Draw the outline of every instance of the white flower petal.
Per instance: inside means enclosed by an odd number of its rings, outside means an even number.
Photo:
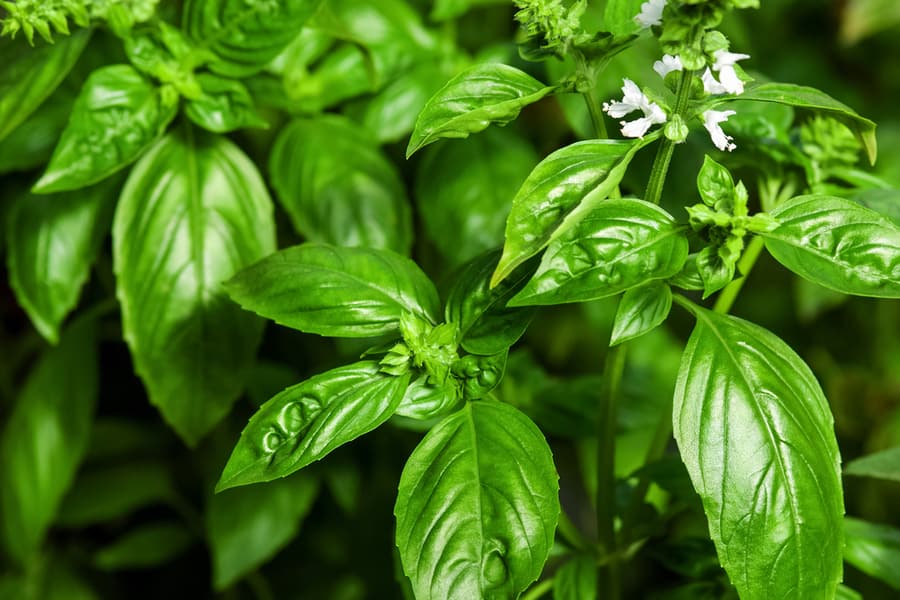
[[[654,124],[660,124],[665,123],[667,119],[667,115],[659,105],[655,103],[651,103],[644,111],[644,116],[650,120]]]
[[[622,125],[621,132],[623,136],[634,138],[642,138],[653,124],[653,122],[650,118],[642,117],[629,122],[622,121],[620,124]]]
[[[710,68],[707,68],[701,77],[705,92],[712,95],[717,95],[725,93],[729,93],[725,86],[720,83],[711,72]]]
[[[737,146],[733,142],[733,137],[726,135],[719,124],[728,120],[728,118],[736,113],[732,110],[720,111],[712,110],[708,110],[703,113],[704,125],[711,137],[713,143],[719,150],[732,152]]]
[[[668,73],[675,71],[683,71],[683,66],[679,56],[673,56],[667,54],[663,56],[661,61],[656,61],[653,66],[653,69],[664,79]]]
[[[738,95],[744,93],[744,83],[738,76],[733,66],[724,66],[719,73],[719,80],[722,87],[727,93],[735,94]]]
[[[714,62],[712,67],[714,71],[719,71],[725,67],[731,67],[739,61],[750,58],[748,54],[733,53],[723,50],[718,50],[713,54]]]
[[[636,110],[640,110],[640,106],[635,105],[625,102],[620,102],[614,101],[609,103],[604,103],[602,107],[604,112],[605,112],[614,118],[620,118]]]
[[[663,12],[667,0],[649,0],[641,5],[641,12],[633,18],[642,28],[660,25]]]

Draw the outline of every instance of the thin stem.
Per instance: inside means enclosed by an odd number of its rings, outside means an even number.
[[[585,539],[581,532],[574,524],[565,512],[561,511],[558,522],[557,531],[568,544],[574,548],[580,550],[592,550],[592,544]]]
[[[596,95],[596,82],[598,73],[605,66],[605,62],[598,65],[590,65],[587,60],[581,52],[575,52],[574,57],[576,61],[578,78],[581,82],[580,86],[585,90],[581,92],[587,106],[595,133],[597,139],[606,139],[608,135],[599,100]]]
[[[749,274],[752,270],[764,246],[763,239],[761,236],[754,236],[744,252],[737,266],[739,273],[742,275],[728,284],[719,295],[713,307],[714,312],[721,314],[727,314],[733,305]]]
[[[672,157],[674,152],[675,142],[667,138],[663,138],[651,169],[651,173],[644,199],[649,202],[659,204],[664,184]],[[672,114],[681,116],[684,112],[690,96],[691,83],[693,71],[683,70],[681,74],[676,92],[676,103]]]
[[[549,578],[538,583],[529,589],[521,598],[521,600],[537,600],[553,589],[554,582],[554,578]]]

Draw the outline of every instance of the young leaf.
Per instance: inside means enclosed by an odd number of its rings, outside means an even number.
[[[0,38],[0,56],[4,57],[0,64],[0,141],[20,124],[25,121],[60,84],[74,65],[90,38],[90,30],[80,30],[58,40],[53,44],[37,43],[35,48],[26,48],[16,40],[6,37]]]
[[[697,322],[684,353],[676,386],[673,414],[674,434],[692,481],[703,502],[719,558],[742,599],[766,599],[776,597],[832,597],[842,574],[842,533],[843,503],[839,469],[840,459],[829,406],[810,368],[782,341],[763,328],[746,321],[691,306]]]
[[[639,200],[607,200],[599,204],[570,231],[550,244],[535,274],[525,287],[509,302],[510,306],[543,305],[585,301],[612,296],[655,279],[663,279],[678,273],[687,258],[688,242],[682,230],[668,213],[656,205]]]
[[[859,458],[848,463],[844,466],[843,473],[849,475],[879,478],[880,479],[900,482],[900,447],[895,447]]]
[[[412,312],[433,323],[437,322],[439,299],[433,284],[414,262],[391,251],[366,248],[346,248],[321,244],[308,243],[282,250],[243,270],[226,283],[229,296],[245,308],[285,326],[306,332],[335,337],[370,337],[397,331],[401,314]]]
[[[223,590],[269,560],[298,533],[303,519],[312,507],[318,491],[318,481],[304,472],[269,483],[233,489],[210,498],[206,514],[206,527],[212,556],[213,584],[216,590]]]
[[[609,140],[591,140],[574,143],[552,153],[535,167],[514,198],[506,226],[503,254],[490,284],[495,286],[518,266],[573,227],[601,201],[605,200],[621,180],[630,161],[637,150],[652,138],[648,135],[644,141],[632,142]]]
[[[418,150],[440,138],[463,138],[486,129],[492,123],[504,125],[515,119],[524,107],[537,101],[554,91],[555,87],[547,86],[520,70],[500,63],[486,63],[473,66],[452,79],[429,99],[420,113],[406,151],[407,158]]]
[[[597,573],[596,560],[590,555],[577,555],[564,564],[556,573],[553,584],[553,600],[597,600]]]
[[[102,180],[136,160],[164,131],[177,112],[177,103],[163,95],[161,90],[128,65],[112,65],[95,70],[86,81],[73,107],[69,122],[62,134],[46,170],[32,190],[37,193],[47,193],[79,189]]]
[[[60,324],[75,306],[100,247],[110,228],[116,196],[121,179],[111,179],[86,189],[47,196],[29,195],[18,198],[9,217],[7,266],[9,270],[10,282],[18,301],[42,336],[52,343],[57,343]]]
[[[187,101],[185,105],[185,113],[191,121],[209,131],[220,133],[224,133],[243,128],[267,128],[268,124],[256,112],[252,98],[244,85],[238,81],[204,73],[196,77],[204,92],[199,98]]]
[[[459,326],[460,344],[466,351],[474,354],[489,355],[500,352],[510,347],[523,335],[535,313],[535,308],[509,308],[505,305],[521,288],[533,273],[537,261],[523,265],[514,276],[507,278],[495,288],[490,288],[490,278],[500,254],[499,250],[485,253],[468,263],[459,273],[449,293],[445,307],[445,321]]]
[[[697,177],[697,189],[704,203],[710,207],[716,207],[720,202],[724,201],[730,204],[734,195],[735,188],[731,173],[723,166],[706,155],[702,166]]]
[[[772,232],[762,234],[767,248],[775,259],[790,270],[812,282],[843,293],[875,297],[900,298],[900,227],[883,216],[846,199],[823,195],[806,195],[793,198],[777,206],[771,213],[781,224]]]
[[[361,246],[390,249],[402,254],[409,253],[412,237],[411,213],[403,184],[396,169],[371,140],[346,118],[330,115],[316,118],[295,120],[278,135],[269,163],[272,184],[281,203],[287,211],[296,230],[310,241],[346,246]]]
[[[776,83],[749,84],[745,91],[739,98],[743,101],[752,101],[773,102],[790,106],[818,112],[839,120],[850,128],[856,135],[865,148],[869,161],[874,165],[877,155],[877,143],[875,133],[876,124],[872,121],[857,114],[854,110],[824,93],[814,88],[792,84]]]
[[[394,376],[381,373],[377,361],[364,361],[325,372],[284,390],[265,403],[251,418],[225,467],[216,488],[217,492],[240,485],[269,481],[286,476],[322,458],[339,446],[375,429],[393,415],[403,397],[409,381],[409,375]]]
[[[102,548],[93,557],[93,563],[98,569],[106,571],[155,567],[172,561],[185,551],[192,541],[190,533],[181,522],[159,522],[142,525]]]
[[[417,600],[467,600],[475,598],[516,598],[525,587],[539,576],[552,545],[559,512],[558,479],[550,450],[541,432],[527,417],[511,406],[493,401],[476,401],[444,419],[428,433],[410,457],[401,476],[395,510],[397,520],[396,539],[405,573],[410,577]]]
[[[653,281],[647,284],[630,289],[624,293],[619,303],[616,314],[610,342],[610,346],[614,346],[623,342],[640,336],[650,331],[665,321],[670,311],[672,302],[672,295],[670,286],[660,281]]]
[[[97,396],[97,359],[93,320],[81,319],[64,333],[59,345],[48,350],[28,377],[6,424],[0,443],[0,511],[3,541],[9,556],[23,563],[28,563],[39,548],[86,450]]]
[[[465,140],[446,142],[433,145],[426,150],[418,168],[415,187],[417,207],[426,233],[444,257],[452,264],[460,264],[502,244],[504,228],[511,201],[538,159],[530,144],[520,135],[509,129],[488,129],[483,134]]]
[[[123,330],[137,370],[146,385],[151,402],[158,407],[165,418],[188,443],[193,444],[225,414],[242,389],[245,370],[251,365],[263,324],[228,300],[220,283],[241,268],[274,251],[275,241],[271,199],[255,166],[237,147],[223,137],[208,137],[188,127],[163,138],[135,165],[123,190],[113,225],[113,250],[118,297],[122,307]]]
[[[396,415],[422,421],[441,417],[448,413],[457,403],[460,395],[450,379],[445,385],[436,384],[429,381],[430,375],[422,374],[411,382],[407,388],[401,402],[395,411]]]
[[[216,73],[228,77],[246,77],[257,72],[273,59],[293,40],[304,24],[318,10],[321,0],[280,0],[275,2],[264,0],[187,0],[184,5],[183,20],[184,30],[197,42],[219,57],[208,66]]]
[[[846,516],[844,523],[844,532],[845,536],[844,559],[850,564],[867,574],[886,583],[895,589],[900,591],[900,571],[897,567],[900,562],[900,530],[883,524],[876,524]]]

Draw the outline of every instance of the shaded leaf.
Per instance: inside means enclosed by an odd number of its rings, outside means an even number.
[[[844,466],[843,473],[847,475],[870,477],[893,481],[900,481],[900,447],[894,447],[859,458],[848,463]]]
[[[586,555],[577,555],[564,564],[555,574],[553,584],[553,600],[595,600],[597,596],[597,568],[596,561],[593,557]]]
[[[671,308],[672,300],[671,288],[665,283],[658,281],[654,281],[647,284],[626,291],[620,300],[617,310],[610,342],[610,347],[640,336],[660,325],[667,317]]]
[[[900,530],[883,524],[876,524],[847,516],[844,521],[844,532],[845,536],[844,559],[850,564],[867,574],[886,583],[896,590],[900,590],[900,572],[897,567],[900,562]]]
[[[184,524],[176,522],[160,522],[143,525],[127,533],[95,553],[93,559],[94,566],[100,570],[111,571],[126,569],[153,568],[173,560],[186,550],[192,540],[191,535]]]
[[[200,97],[186,102],[184,112],[194,123],[207,130],[218,133],[224,133],[243,128],[267,128],[268,124],[256,112],[252,98],[244,85],[238,81],[204,73],[196,77],[203,91]]]

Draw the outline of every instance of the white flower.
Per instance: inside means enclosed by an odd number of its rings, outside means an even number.
[[[630,121],[621,121],[622,128],[621,133],[626,137],[642,138],[652,125],[665,123],[667,118],[665,113],[659,105],[650,101],[647,97],[634,82],[624,78],[622,87],[623,97],[622,101],[616,101],[603,104],[603,110],[613,118],[620,118],[634,111],[639,110],[643,113],[643,117]]]
[[[720,111],[712,110],[708,110],[703,113],[704,126],[709,133],[714,144],[719,150],[732,152],[737,146],[733,143],[733,137],[725,134],[720,125],[721,123],[726,122],[728,118],[736,113],[732,110]]]
[[[664,54],[661,61],[655,61],[653,68],[660,76],[661,78],[665,79],[666,75],[674,71],[683,71],[683,65],[679,56],[675,56]]]
[[[718,50],[713,54],[714,62],[711,69],[719,73],[719,80],[715,78],[708,67],[702,76],[705,92],[715,95],[726,93],[740,95],[744,90],[744,82],[739,79],[734,66],[738,61],[750,58],[747,54],[732,53],[724,50]]]
[[[649,0],[641,5],[641,12],[633,18],[643,29],[655,26],[660,25],[663,12],[667,0]]]

